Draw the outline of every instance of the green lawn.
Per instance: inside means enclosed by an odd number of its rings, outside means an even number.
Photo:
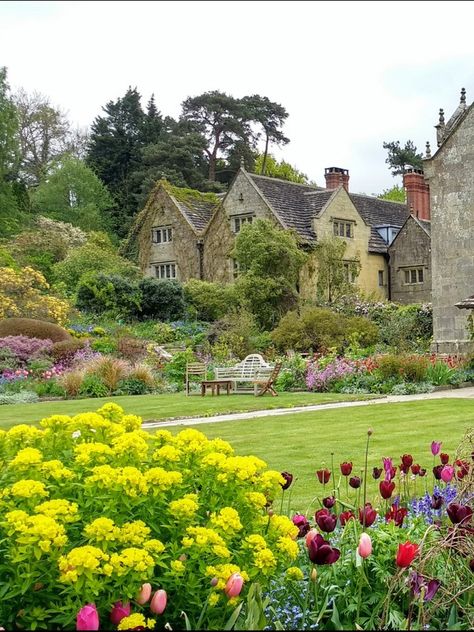
[[[331,452],[334,452],[334,462],[339,474],[339,463],[345,460],[354,462],[353,474],[359,474],[362,466],[368,427],[373,429],[369,450],[369,467],[382,466],[381,457],[393,456],[395,465],[400,464],[400,454],[409,453],[428,471],[426,479],[430,485],[433,480],[432,474],[433,458],[430,450],[431,440],[443,441],[442,451],[453,454],[466,430],[474,425],[474,403],[471,399],[453,399],[416,401],[390,404],[377,404],[359,407],[332,409],[271,417],[198,425],[194,426],[211,438],[220,437],[230,442],[238,454],[254,454],[264,459],[272,469],[289,471],[298,479],[293,488],[291,504],[294,510],[305,511],[315,495],[321,495],[323,487],[317,480],[315,471],[325,465],[331,467]],[[368,480],[371,495],[375,494],[377,487],[370,473]],[[418,490],[422,489],[424,479],[419,479]],[[346,487],[343,480],[342,491]]]
[[[51,401],[29,404],[6,405],[0,406],[0,426],[5,428],[18,423],[34,423],[47,416],[54,414],[74,415],[78,413],[94,411],[108,401],[112,401],[123,407],[126,412],[142,416],[144,421],[188,417],[208,416],[221,413],[243,412],[255,410],[292,407],[333,402],[367,399],[376,396],[347,395],[332,393],[280,393],[278,397],[265,396],[261,397],[245,394],[213,396],[209,394],[204,397],[197,395],[186,396],[182,393],[105,398],[83,399],[60,401]]]

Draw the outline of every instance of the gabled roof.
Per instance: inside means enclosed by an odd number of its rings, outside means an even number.
[[[418,218],[413,216],[413,218],[427,234],[429,236],[431,236],[431,221]]]
[[[210,193],[202,193],[194,190],[176,187],[166,183],[163,186],[180,211],[196,234],[202,234],[205,230],[213,214],[221,200],[216,194]]]
[[[434,154],[428,158],[424,158],[422,162],[429,162],[440,153],[446,143],[447,140],[451,137],[474,107],[474,102],[472,102],[470,106],[466,106],[461,104],[455,111],[449,120],[444,129],[441,143]]]
[[[359,194],[354,194],[350,193],[349,195],[357,210],[367,225],[371,226],[371,236],[369,240],[369,252],[386,253],[388,246],[374,227],[388,225],[401,228],[410,214],[409,210],[406,204],[399,203]]]

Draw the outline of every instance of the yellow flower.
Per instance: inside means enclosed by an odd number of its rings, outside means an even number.
[[[87,465],[92,462],[97,463],[104,463],[112,457],[114,453],[111,447],[106,444],[98,442],[91,443],[83,443],[75,446],[74,451],[76,455],[75,462],[81,465]]]
[[[64,527],[55,520],[49,516],[40,514],[40,515],[29,516],[24,522],[18,523],[17,528],[18,534],[15,538],[18,544],[38,546],[42,552],[49,552],[52,546],[61,547],[67,543],[67,538]]]
[[[22,510],[13,510],[5,514],[6,522],[15,525],[15,530],[20,523],[25,523],[29,517],[28,513]]]
[[[90,541],[101,542],[115,541],[119,539],[120,532],[119,528],[115,525],[114,521],[106,517],[100,517],[93,521],[84,528],[84,534]]]
[[[266,467],[266,463],[262,460],[254,456],[232,456],[226,458],[226,460],[218,464],[218,468],[223,472],[221,473],[232,475],[232,479],[242,481],[255,481],[259,472]]]
[[[129,414],[123,416],[120,423],[124,428],[127,433],[135,431],[140,429],[142,425],[142,418],[135,415]]]
[[[67,523],[76,521],[78,518],[78,507],[77,503],[62,499],[49,500],[38,505],[34,509],[34,511],[51,517],[57,520]]]
[[[271,516],[270,521],[269,531],[278,535],[288,536],[295,540],[298,533],[298,527],[295,526],[291,520],[291,519],[286,516],[275,514]],[[266,517],[264,521],[267,521]]]
[[[160,540],[156,539],[151,539],[144,542],[143,545],[144,549],[148,551],[151,555],[157,556],[161,554],[165,550],[165,546]]]
[[[287,536],[279,536],[276,546],[278,550],[288,557],[290,560],[294,560],[297,556],[299,551],[297,542]]]
[[[154,629],[156,624],[156,620],[150,618],[146,619],[145,616],[140,613],[135,613],[121,619],[118,625],[117,630],[121,631],[125,630],[144,629]]]
[[[300,568],[296,567],[291,567],[287,569],[286,574],[286,579],[290,581],[301,581],[304,579],[304,575]]]
[[[33,480],[23,479],[18,481],[11,486],[11,495],[22,498],[31,498],[37,496],[44,497],[49,495],[45,488],[45,485],[41,482]]]
[[[179,560],[173,560],[170,565],[171,569],[174,573],[179,574],[183,573],[185,570],[185,566],[183,562]]]
[[[6,436],[7,443],[12,444],[30,445],[36,442],[44,436],[44,432],[34,426],[23,424],[15,425],[7,431]]]
[[[171,443],[175,440],[171,432],[167,430],[163,429],[160,430],[158,430],[152,435],[151,435],[154,442],[163,445],[167,443]]]
[[[112,441],[113,452],[117,457],[125,456],[134,457],[140,460],[146,460],[148,452],[148,445],[146,440],[137,432],[129,432],[117,437]]]
[[[9,463],[9,467],[27,468],[31,466],[40,464],[42,460],[42,455],[41,451],[35,448],[27,447],[28,448],[21,449],[16,455],[13,460]]]
[[[122,419],[124,411],[120,406],[112,402],[110,402],[105,404],[100,408],[96,411],[99,416],[100,414],[103,418],[115,423],[120,423]]]
[[[238,512],[234,509],[230,507],[225,507],[217,514],[212,512],[210,520],[212,524],[222,530],[227,535],[233,535],[244,528],[240,520]]]
[[[285,483],[285,479],[283,477],[280,472],[275,471],[271,470],[267,470],[261,474],[259,480],[261,487],[264,492],[269,492],[273,496],[279,491],[281,491],[281,486]]]
[[[169,509],[176,519],[186,520],[192,519],[199,507],[196,494],[186,494],[183,498],[170,502]]]
[[[182,455],[182,450],[178,449],[171,445],[165,445],[155,451],[152,456],[153,460],[161,460],[165,462],[178,462]]]
[[[235,452],[231,445],[227,442],[219,438],[217,438],[212,440],[208,441],[207,447],[211,450],[218,453],[223,453],[230,456]]]
[[[183,477],[180,472],[163,470],[165,469],[158,467],[152,468],[145,472],[144,476],[154,496],[159,495],[164,491],[166,491],[177,485],[180,485],[183,481]]]
[[[113,553],[110,558],[110,563],[119,577],[131,571],[135,571],[140,573],[144,573],[150,571],[154,568],[155,564],[153,559],[146,550],[132,547],[123,550],[119,553]]]
[[[244,581],[249,581],[249,577],[247,573],[243,570],[241,570],[239,566],[232,564],[224,563],[226,564],[211,565],[206,567],[205,575],[209,577],[219,579],[215,587],[216,591],[224,590],[226,585],[227,581],[233,573],[240,573]]]
[[[275,557],[269,548],[259,550],[254,553],[254,565],[264,573],[265,575],[273,573],[276,567],[277,563]]]
[[[137,520],[129,523],[124,523],[120,529],[119,539],[123,544],[134,545],[141,545],[147,538],[151,531],[149,527],[141,520]]]
[[[60,581],[66,583],[77,581],[78,577],[84,573],[89,573],[100,574],[102,571],[100,565],[102,561],[108,562],[109,558],[107,554],[97,547],[88,545],[72,549],[67,555],[60,557],[58,564],[61,572]]]
[[[228,548],[224,546],[220,545],[213,545],[212,549],[215,555],[219,557],[228,559],[232,556]]]
[[[40,425],[44,428],[52,429],[53,431],[57,432],[67,428],[71,422],[72,418],[66,415],[52,415],[52,416],[45,418],[40,421]]]
[[[65,467],[60,460],[51,460],[49,461],[45,461],[41,464],[40,468],[41,472],[49,478],[51,478],[57,481],[63,479],[70,479],[75,477],[73,471]]]
[[[186,529],[187,535],[182,538],[182,545],[188,548],[195,545],[199,548],[205,548],[209,546],[217,545],[225,547],[225,543],[221,536],[216,532],[214,530],[203,527],[195,526],[197,527],[191,526]]]
[[[265,539],[261,535],[257,534],[251,534],[245,538],[244,547],[248,547],[257,551],[267,548],[267,543]]]
[[[263,493],[259,492],[246,492],[245,496],[250,505],[258,509],[262,509],[266,506],[267,502],[267,498]]]
[[[220,595],[218,593],[214,592],[209,596],[208,604],[210,607],[214,607],[218,603],[220,599]]]
[[[220,466],[221,464],[225,463],[227,459],[226,455],[220,452],[211,452],[203,457],[201,461],[202,465],[212,467]]]

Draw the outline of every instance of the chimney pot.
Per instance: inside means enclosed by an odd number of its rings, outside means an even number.
[[[430,199],[429,186],[424,177],[423,170],[418,168],[408,168],[403,176],[403,185],[406,191],[407,203],[411,214],[420,219],[426,220],[430,220]]]
[[[349,170],[338,167],[330,167],[325,169],[326,188],[331,190],[337,188],[342,185],[346,191],[349,191]]]

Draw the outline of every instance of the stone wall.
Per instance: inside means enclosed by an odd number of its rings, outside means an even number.
[[[454,304],[473,294],[474,289],[474,110],[472,104],[464,119],[459,126],[443,144],[432,158],[424,161],[424,172],[430,187],[431,209],[432,275],[432,292],[434,335],[433,351],[443,353],[463,351],[472,348],[467,327],[468,311],[456,308]]]
[[[391,300],[402,304],[431,302],[431,238],[414,218],[410,217],[400,231],[389,248],[391,295]],[[419,268],[423,268],[423,283],[411,284],[405,284],[405,269],[410,268]]]
[[[233,282],[232,263],[230,259],[230,254],[234,246],[235,236],[231,228],[231,217],[240,215],[253,214],[256,219],[270,219],[276,222],[273,214],[265,203],[253,184],[243,172],[239,172],[223,203],[219,208],[212,219],[206,231],[204,241],[204,278],[209,281],[226,283]]]
[[[155,214],[152,227],[171,226],[173,233],[173,242],[158,244],[152,243],[152,234],[149,230],[148,238],[151,244],[148,266],[143,272],[148,276],[155,276],[154,264],[172,262],[177,263],[177,278],[184,283],[191,278],[199,278],[200,273],[199,260],[199,254],[197,245],[198,239],[195,233],[164,188],[162,188],[156,196],[153,202],[155,209]]]

